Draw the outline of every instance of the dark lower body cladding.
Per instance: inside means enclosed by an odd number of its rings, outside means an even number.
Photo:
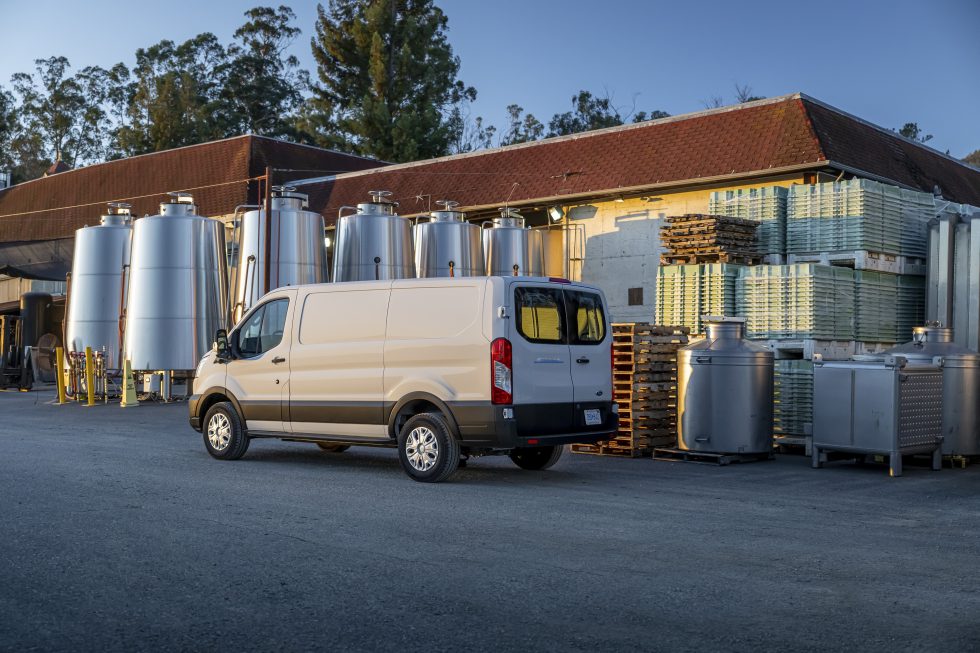
[[[612,402],[494,405],[488,402],[450,402],[443,406],[457,426],[462,445],[475,450],[488,449],[508,450],[519,447],[560,445],[570,443],[589,443],[606,438],[618,428],[618,414],[612,411]],[[389,424],[395,405],[371,402],[308,402],[291,406],[282,406],[278,403],[231,400],[246,422],[253,420],[327,424]],[[206,393],[189,397],[189,422],[194,429],[200,431],[204,417],[200,408],[207,397]],[[283,435],[298,436],[303,433],[291,432]],[[587,420],[587,411],[592,419]]]

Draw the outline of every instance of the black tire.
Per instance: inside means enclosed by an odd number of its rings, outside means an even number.
[[[519,467],[526,470],[546,470],[553,466],[560,458],[564,450],[564,446],[546,446],[542,447],[520,448],[513,450],[510,454],[511,460]]]
[[[216,459],[225,460],[238,460],[246,453],[249,445],[249,438],[243,427],[241,419],[231,402],[221,402],[212,406],[207,412],[203,424],[202,433],[205,446],[209,454]],[[222,416],[227,423],[228,433],[224,446],[221,446],[223,440],[221,436]],[[216,440],[215,444],[211,441],[212,420],[216,421],[214,425]]]
[[[340,453],[345,451],[349,449],[351,445],[329,443],[325,442],[318,442],[317,445],[320,449],[326,452],[336,453]]]
[[[447,479],[457,470],[460,460],[460,445],[447,421],[440,413],[423,413],[411,417],[404,425],[398,435],[398,452],[403,468],[411,479],[421,482],[441,482]],[[420,436],[423,440],[421,453],[410,452]]]

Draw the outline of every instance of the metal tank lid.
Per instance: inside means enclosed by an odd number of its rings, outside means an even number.
[[[392,191],[378,190],[373,190],[368,192],[372,199],[372,202],[359,203],[356,207],[356,215],[394,216],[399,218],[395,210],[398,206],[398,202],[388,199],[392,196]],[[341,214],[344,209],[354,208],[347,206],[339,208],[338,217],[345,217]]]
[[[131,210],[131,205],[124,202],[109,202],[107,212],[101,218],[101,225],[106,226],[126,226],[130,224],[132,219]]]
[[[289,186],[272,186],[272,205],[273,209],[280,209],[289,208],[298,210],[302,210],[308,208],[308,195],[303,193],[296,192],[295,187]]]
[[[169,217],[190,216],[197,216],[197,208],[191,193],[183,192],[170,192],[171,200],[160,204],[160,215]]]
[[[923,326],[914,328],[912,341],[886,350],[882,355],[902,356],[910,361],[921,362],[926,361],[930,362],[937,357],[943,357],[945,366],[966,367],[973,367],[980,363],[980,353],[961,346],[953,342],[953,329],[943,327],[936,321]]]
[[[430,212],[429,216],[431,222],[461,222],[465,221],[466,213],[455,210],[459,203],[451,200],[439,200],[435,203],[443,208],[440,210]]]
[[[494,218],[490,221],[494,228],[523,228],[525,225],[525,219],[516,208],[502,207],[498,209],[500,213],[500,217]]]
[[[717,316],[703,316],[702,320],[706,327],[707,332],[705,338],[693,342],[679,349],[679,356],[690,359],[690,364],[755,365],[771,365],[774,358],[773,352],[765,347],[744,339],[745,318]]]

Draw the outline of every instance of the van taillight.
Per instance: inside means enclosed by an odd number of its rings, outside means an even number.
[[[511,404],[513,400],[512,371],[512,349],[511,344],[506,338],[498,338],[491,343],[491,363],[492,367],[491,390],[491,398],[492,404]]]

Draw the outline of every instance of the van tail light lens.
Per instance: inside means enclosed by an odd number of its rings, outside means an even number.
[[[491,343],[491,363],[492,367],[491,390],[491,398],[492,404],[509,404],[513,403],[512,356],[512,345],[506,338],[498,338]]]

